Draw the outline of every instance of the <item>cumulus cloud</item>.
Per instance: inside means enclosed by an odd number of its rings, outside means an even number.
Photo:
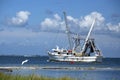
[[[120,23],[119,23],[116,25],[112,25],[111,23],[107,23],[107,27],[109,31],[118,32],[116,33],[120,32]]]
[[[55,29],[59,30],[57,29],[64,30],[64,27],[62,26],[64,23],[61,18],[58,14],[56,14],[52,17],[54,18],[47,18],[43,21],[42,21],[40,25],[41,25],[41,30],[57,30]]]
[[[54,18],[45,18],[43,22],[42,20],[41,24],[40,22],[41,30],[46,31],[50,30],[54,31],[58,30],[61,31],[65,31],[66,29],[65,22],[58,14],[54,14],[53,17]],[[67,25],[71,28],[73,26],[74,26],[74,30],[77,25],[78,27],[78,19],[76,19],[71,16],[67,16],[67,21],[69,24]],[[76,25],[76,26],[75,27],[75,25]]]
[[[31,13],[27,11],[20,11],[18,12],[17,12],[15,17],[11,17],[13,18],[9,19],[8,24],[11,25],[19,26],[24,25],[26,24],[29,18],[29,16]]]
[[[85,16],[81,16],[80,18],[75,18],[71,16],[67,16],[68,25],[71,31],[77,31],[75,32],[80,31],[78,32],[83,31],[81,32],[85,31],[89,31],[88,30],[90,27],[94,19],[96,19],[94,30],[96,31],[100,30],[99,31],[105,30],[103,31],[107,30],[107,32],[111,32],[113,31],[118,33],[119,31],[120,33],[120,23],[116,24],[118,25],[113,25],[110,23],[105,23],[105,19],[102,15],[101,13],[97,12],[91,12],[91,13]],[[46,30],[44,31],[53,30],[51,31],[58,30],[64,30],[64,31],[66,30],[65,25],[65,23],[63,19],[61,19],[61,18],[58,14],[54,14],[52,18],[44,18],[46,19],[42,21],[40,25],[41,25],[41,30]]]
[[[97,12],[94,12],[90,13],[91,14],[84,16],[86,17],[81,18],[80,24],[78,24],[82,27],[90,27],[92,22],[93,22],[94,19],[96,19],[95,25],[100,27],[103,23],[104,23],[105,19],[102,15],[102,14]]]

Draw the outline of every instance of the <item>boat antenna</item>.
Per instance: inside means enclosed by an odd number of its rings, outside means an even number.
[[[68,37],[69,44],[69,48],[72,49],[71,41],[70,36],[70,31],[68,27],[66,14],[67,13],[63,12],[65,21],[66,28],[66,32]]]
[[[82,48],[82,52],[81,50],[82,54],[84,54],[85,47],[89,39],[91,33],[93,29],[95,22],[96,19],[94,19],[89,31],[85,40],[85,42]]]

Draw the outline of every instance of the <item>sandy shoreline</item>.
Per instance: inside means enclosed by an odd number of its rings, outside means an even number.
[[[24,66],[18,66],[20,67],[16,66],[11,66],[13,67],[0,67],[0,71],[7,72],[12,72],[14,70],[20,70],[21,69],[22,70],[27,69],[34,70],[38,69],[37,70],[43,69],[56,70],[81,70],[79,71],[86,70],[120,70],[120,68],[111,68],[109,67],[103,68],[89,67],[61,67],[57,66],[59,67],[47,66],[42,67],[40,66],[26,66],[28,67]]]

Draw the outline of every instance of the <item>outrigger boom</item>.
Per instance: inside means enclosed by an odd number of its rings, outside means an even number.
[[[95,22],[95,18],[91,26],[87,36],[85,40],[85,42],[81,51],[82,54],[84,54],[85,47],[89,39],[91,33],[93,29]]]
[[[69,44],[69,48],[72,50],[71,40],[70,35],[70,31],[68,27],[67,21],[66,14],[67,13],[63,12],[64,13],[64,17],[66,26],[66,29],[67,33],[66,31],[68,38]]]

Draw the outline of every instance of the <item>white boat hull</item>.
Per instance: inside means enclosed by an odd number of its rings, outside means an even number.
[[[52,61],[57,61],[70,62],[102,62],[102,58],[104,57],[100,56],[87,56],[77,57],[73,55],[54,55],[49,53],[49,60]]]

